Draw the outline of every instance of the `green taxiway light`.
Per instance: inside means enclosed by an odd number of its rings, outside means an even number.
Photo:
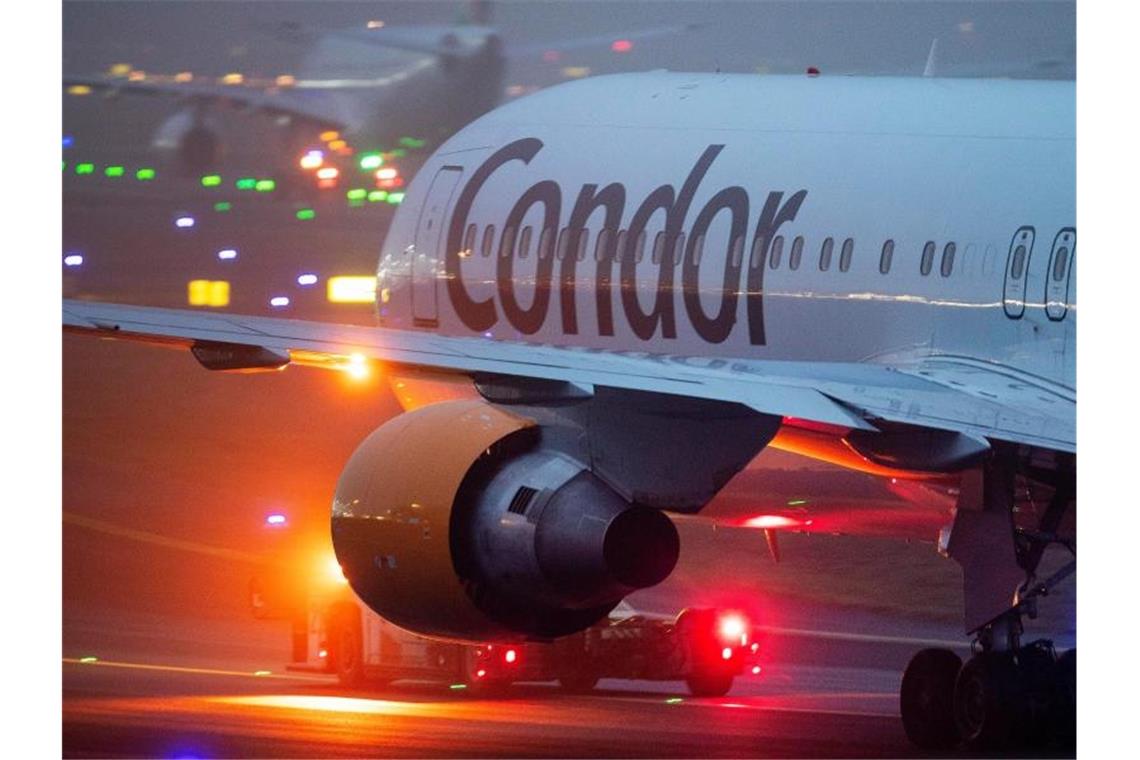
[[[109,166],[105,168],[104,173],[106,177],[120,177],[124,175],[125,171],[124,166]]]
[[[348,190],[345,196],[350,200],[360,200],[366,198],[367,194],[367,190],[360,188]]]
[[[395,158],[400,158],[406,156],[407,151],[402,148],[398,148],[391,151],[390,155]]]
[[[357,199],[353,199],[348,202],[349,208],[357,208],[362,207],[366,204],[364,200]]]
[[[232,209],[232,205],[230,202],[222,201],[214,204],[214,210],[217,212],[227,212]]]
[[[448,687],[452,690],[462,690],[467,688],[467,684],[458,683],[456,684],[452,684]]]
[[[309,220],[315,218],[316,215],[314,210],[309,208],[301,209],[296,212],[296,218],[299,220]]]
[[[98,658],[94,656],[87,656],[80,658],[80,663],[93,663],[98,661]]]
[[[376,190],[368,193],[368,200],[372,202],[378,202],[383,201],[387,199],[388,195],[387,191],[380,190]]]
[[[201,184],[205,187],[215,187],[220,185],[222,181],[221,175],[206,175],[201,178]]]
[[[402,192],[397,192],[395,193],[389,193],[387,198],[387,202],[391,204],[398,204],[402,202],[405,194]]]
[[[418,149],[423,147],[427,144],[425,140],[405,136],[399,139],[399,144],[407,148]]]
[[[137,180],[144,181],[154,180],[156,174],[155,170],[151,168],[141,168],[136,171],[135,175]]]
[[[361,155],[359,162],[360,169],[366,171],[377,169],[383,164],[383,157],[377,153],[370,153]]]
[[[257,184],[257,179],[250,177],[243,177],[235,181],[235,187],[239,190],[250,190],[255,188]]]
[[[75,172],[77,175],[82,174],[93,174],[95,168],[93,163],[84,162],[76,165],[75,168]]]
[[[270,179],[260,179],[255,184],[255,188],[257,192],[270,192],[275,190],[276,184],[274,180]]]

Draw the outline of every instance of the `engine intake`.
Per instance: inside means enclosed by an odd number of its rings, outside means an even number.
[[[429,406],[397,417],[374,431],[352,455],[339,482],[333,508],[333,539],[337,556],[353,588],[365,603],[392,622],[420,633],[467,640],[546,639],[585,628],[606,614],[629,592],[664,581],[678,560],[679,540],[673,524],[662,511],[627,502],[574,457],[543,447],[542,431],[530,421],[482,401],[459,401]]]

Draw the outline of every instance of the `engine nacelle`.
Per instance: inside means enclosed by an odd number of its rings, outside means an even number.
[[[625,501],[577,459],[542,445],[542,431],[533,422],[479,400],[438,403],[395,417],[372,433],[355,451],[340,478],[333,504],[332,535],[337,557],[354,591],[376,612],[397,625],[422,634],[473,641],[547,639],[583,629],[604,616],[629,592],[664,581],[675,565],[680,548],[676,528],[662,511]]]

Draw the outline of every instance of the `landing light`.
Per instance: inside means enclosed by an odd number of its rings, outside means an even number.
[[[767,529],[784,528],[792,527],[798,524],[798,521],[781,515],[760,515],[744,521],[743,526],[751,528]]]
[[[84,260],[83,256],[79,254],[70,254],[65,256],[64,261],[65,266],[72,267],[77,267],[82,265]]]
[[[345,368],[346,372],[355,379],[365,379],[370,373],[366,358],[362,354],[354,353],[349,357],[349,361]]]
[[[375,276],[337,276],[327,279],[327,300],[332,303],[375,303],[377,282]]]

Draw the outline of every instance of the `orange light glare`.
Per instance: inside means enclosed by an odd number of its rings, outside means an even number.
[[[296,79],[291,75],[280,75],[276,77],[275,82],[278,87],[289,87],[295,85]]]
[[[70,95],[81,96],[90,94],[92,91],[91,87],[84,85],[72,85],[65,90]]]
[[[330,557],[327,562],[326,569],[329,576],[336,584],[344,585],[348,583],[347,579],[342,568],[335,557]]]
[[[193,78],[193,73],[187,71],[176,74],[174,78],[176,82],[182,83],[191,82]]]
[[[144,81],[146,78],[146,72],[139,70],[131,70],[128,75],[128,81],[136,82],[140,81]]]
[[[328,653],[326,649],[320,649],[318,652],[318,658],[324,659],[328,657]]]
[[[356,379],[364,379],[368,377],[370,373],[366,358],[362,354],[354,353],[349,357],[349,361],[345,369],[350,376]]]
[[[318,138],[322,141],[327,142],[339,139],[339,132],[332,130],[321,132]]]
[[[328,147],[333,150],[340,151],[346,148],[347,144],[345,140],[341,139],[335,139],[328,142]]]
[[[221,79],[221,83],[227,85],[241,85],[244,81],[244,75],[236,72],[225,74]]]

